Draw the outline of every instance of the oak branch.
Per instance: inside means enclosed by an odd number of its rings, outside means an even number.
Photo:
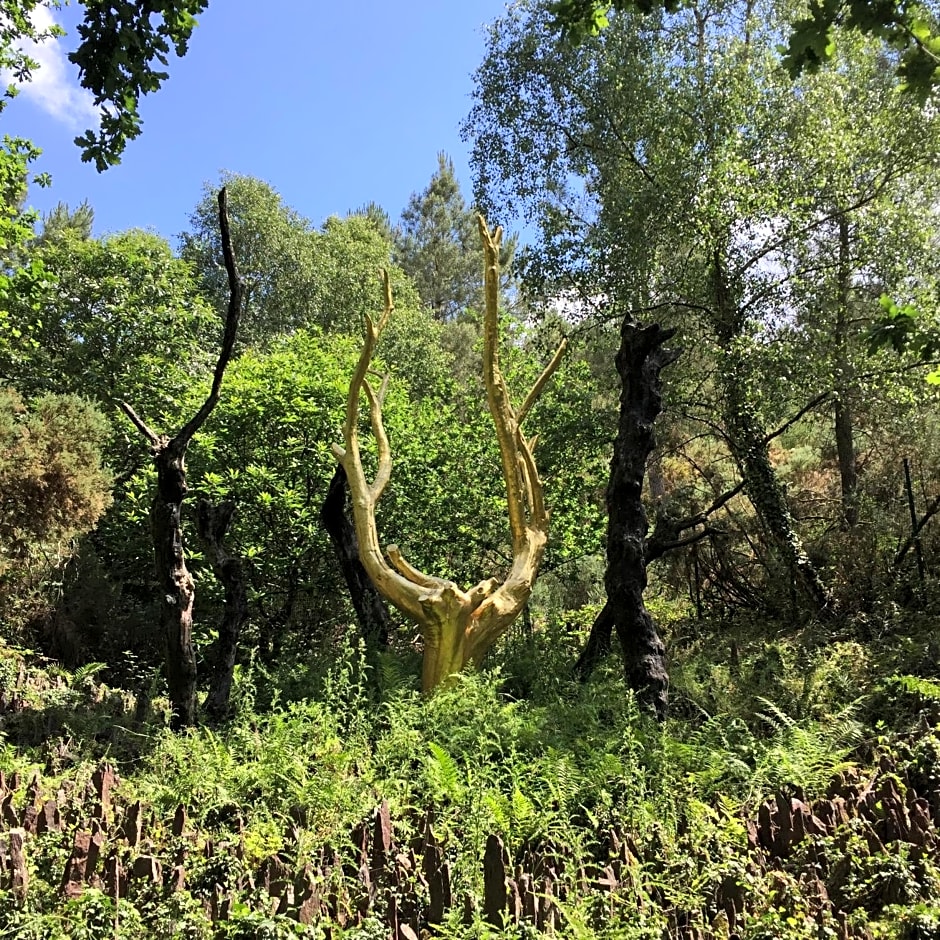
[[[424,640],[423,689],[428,692],[469,664],[478,665],[485,653],[519,616],[531,593],[547,542],[549,516],[533,454],[536,439],[527,440],[520,426],[560,362],[567,344],[564,340],[518,410],[514,408],[499,364],[498,338],[499,250],[503,229],[490,232],[483,217],[478,217],[485,259],[485,292],[483,369],[488,405],[495,424],[507,494],[513,561],[504,579],[488,578],[465,591],[452,581],[426,575],[409,564],[395,545],[380,549],[374,510],[390,479],[392,467],[390,444],[382,419],[382,389],[374,389],[367,378],[375,347],[394,307],[387,273],[383,274],[385,305],[378,323],[366,315],[364,344],[349,388],[344,429],[344,448],[334,444],[333,451],[347,473],[352,499],[352,509],[362,564],[380,593],[417,624]],[[377,472],[371,482],[365,479],[358,436],[358,418],[361,393],[365,393],[378,452]]]

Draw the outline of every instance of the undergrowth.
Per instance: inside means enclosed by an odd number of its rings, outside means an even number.
[[[748,912],[737,934],[748,939],[835,936],[835,927],[812,919],[799,882],[748,867],[746,818],[776,792],[797,792],[806,800],[823,792],[832,776],[875,761],[913,728],[937,724],[940,687],[936,675],[878,674],[879,649],[847,636],[824,647],[807,630],[751,641],[745,626],[718,634],[699,623],[673,651],[675,717],[660,726],[640,711],[611,660],[589,684],[574,682],[559,651],[575,646],[588,616],[570,615],[508,642],[483,674],[466,676],[427,699],[391,656],[372,674],[354,644],[324,670],[292,668],[289,680],[252,662],[238,668],[231,721],[175,735],[164,725],[160,700],[142,721],[131,693],[102,687],[93,668],[70,675],[23,652],[0,647],[0,676],[8,690],[29,674],[16,710],[0,715],[0,767],[5,774],[42,772],[46,789],[82,788],[103,760],[116,764],[122,798],[152,805],[158,818],[168,818],[181,803],[200,832],[217,841],[239,840],[241,865],[247,870],[278,854],[299,865],[325,844],[344,846],[351,828],[387,799],[399,842],[407,841],[420,815],[429,811],[450,863],[454,895],[478,900],[483,892],[481,862],[488,836],[498,834],[513,857],[528,846],[549,845],[573,859],[598,859],[601,834],[611,830],[632,833],[638,860],[630,871],[630,892],[599,906],[595,899],[560,903],[567,936],[634,938],[672,936],[676,911],[701,922],[702,936],[724,936],[715,898],[733,884]],[[91,888],[77,899],[65,900],[57,888],[65,850],[45,836],[31,848],[32,886],[24,904],[0,901],[0,937],[111,937],[173,937],[280,937],[323,934],[276,914],[253,896],[239,897],[227,921],[209,924],[205,894],[225,875],[200,861],[184,892],[155,895],[132,906]],[[852,877],[858,898],[850,914],[873,937],[926,938],[938,936],[937,871],[901,854],[866,854]],[[496,936],[481,918],[478,902],[472,917],[451,915],[441,930],[444,936]],[[332,933],[333,937],[380,937],[383,927],[368,920]],[[876,885],[902,885],[902,907]],[[917,773],[937,773],[923,751]]]

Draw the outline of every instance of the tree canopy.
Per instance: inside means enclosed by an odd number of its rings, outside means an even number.
[[[909,3],[892,0],[814,0],[809,5],[808,15],[795,15],[791,22],[782,61],[792,77],[834,62],[837,54],[839,32],[849,30],[877,38],[899,53],[896,71],[904,86],[924,97],[940,82],[940,35],[937,28],[937,8],[932,2]],[[597,34],[609,25],[611,12],[649,14],[659,10],[671,13],[690,3],[685,0],[555,0],[550,6],[556,27],[576,42]]]

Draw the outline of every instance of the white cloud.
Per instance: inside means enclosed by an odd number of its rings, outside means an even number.
[[[39,63],[39,67],[33,70],[31,82],[18,85],[21,97],[31,100],[49,115],[76,130],[97,123],[99,114],[94,105],[91,93],[79,86],[76,79],[76,67],[69,62],[60,42],[53,37],[40,43],[24,42],[20,44],[24,52],[32,59]],[[43,32],[52,27],[55,21],[49,9],[39,5],[31,15],[31,20],[38,31]],[[8,73],[3,76],[4,85],[11,81],[11,77]]]

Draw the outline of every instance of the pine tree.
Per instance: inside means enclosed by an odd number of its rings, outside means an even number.
[[[412,194],[396,233],[395,260],[413,279],[423,302],[440,321],[452,319],[469,307],[480,306],[482,284],[475,213],[466,207],[455,173],[453,161],[442,151],[438,156],[438,168],[424,192]]]
[[[69,233],[76,235],[81,241],[91,239],[94,221],[94,210],[88,201],[84,200],[75,210],[71,210],[67,203],[61,201],[51,210],[43,216],[43,224],[41,236],[41,241],[48,242],[62,237]]]

